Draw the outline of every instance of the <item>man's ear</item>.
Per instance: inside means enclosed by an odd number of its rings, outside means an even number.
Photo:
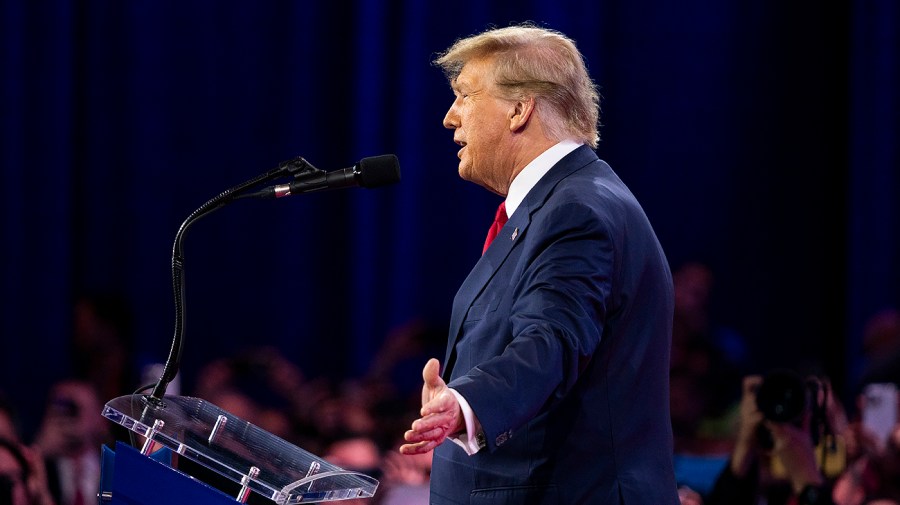
[[[534,97],[526,97],[512,103],[508,113],[509,127],[511,132],[518,132],[525,128],[531,118],[534,111],[535,105]]]

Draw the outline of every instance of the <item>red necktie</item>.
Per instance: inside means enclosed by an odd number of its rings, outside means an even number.
[[[505,201],[499,205],[495,217],[495,219],[488,232],[483,249],[483,254],[486,252],[491,243],[498,234],[501,229],[507,221],[508,217],[506,212]]]

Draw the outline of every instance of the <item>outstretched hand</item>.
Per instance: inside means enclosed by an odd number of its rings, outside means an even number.
[[[438,360],[433,358],[428,361],[423,370],[422,407],[420,413],[421,417],[413,422],[411,428],[404,435],[404,440],[409,443],[402,445],[399,449],[401,453],[409,455],[426,453],[432,450],[443,442],[447,437],[456,433],[464,428],[464,419],[459,404],[447,385],[440,376],[440,364]]]

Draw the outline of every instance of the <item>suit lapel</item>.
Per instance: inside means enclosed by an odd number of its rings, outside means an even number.
[[[519,212],[520,208],[509,220],[500,231],[489,249],[477,262],[459,289],[454,300],[450,324],[448,348],[446,363],[448,362],[450,351],[454,346],[461,327],[469,308],[477,297],[506,260],[516,241],[520,240],[526,231],[531,219],[530,212]]]
[[[448,380],[455,360],[454,349],[460,334],[461,326],[473,302],[481,293],[506,260],[515,244],[523,238],[532,219],[532,215],[542,206],[554,187],[563,179],[576,170],[598,159],[593,150],[586,146],[582,146],[566,156],[544,175],[532,189],[501,230],[488,250],[477,262],[459,289],[453,303],[448,339],[448,343],[442,375]]]

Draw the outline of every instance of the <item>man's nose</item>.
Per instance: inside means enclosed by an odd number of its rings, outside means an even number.
[[[447,112],[444,118],[443,123],[444,127],[448,129],[454,129],[458,128],[459,124],[459,117],[456,111],[455,103]]]

